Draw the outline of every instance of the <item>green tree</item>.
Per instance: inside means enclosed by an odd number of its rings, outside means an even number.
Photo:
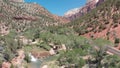
[[[40,36],[40,34],[39,30],[37,30],[34,35],[34,39],[38,39]]]
[[[91,49],[90,51],[90,55],[93,55],[91,56],[93,57],[88,59],[88,63],[90,66],[90,68],[91,68],[91,64],[97,65],[96,66],[96,68],[102,68],[102,66],[103,66],[101,62],[104,58],[105,54],[106,56],[106,52],[105,48],[101,47],[97,49]]]
[[[115,43],[115,47],[117,47],[120,42],[120,39],[119,38],[115,38],[114,45]]]
[[[109,68],[119,68],[120,66],[119,67],[120,61],[120,60],[119,56],[115,55],[108,55],[104,57],[103,62],[104,62],[103,65],[104,67]]]
[[[24,60],[28,63],[32,62],[31,61],[31,59],[28,53],[26,53],[25,56]]]

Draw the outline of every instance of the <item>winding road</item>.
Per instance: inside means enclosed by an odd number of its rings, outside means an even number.
[[[110,46],[106,46],[107,51],[109,52],[117,55],[120,56],[120,50],[119,50],[115,48]]]

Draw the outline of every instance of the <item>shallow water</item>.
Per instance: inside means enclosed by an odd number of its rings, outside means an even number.
[[[32,55],[31,54],[30,52],[29,55],[31,58],[31,62],[29,66],[29,68],[40,68],[41,62],[40,60],[36,58]]]
[[[31,62],[30,64],[30,68],[40,68],[41,64],[41,62],[42,61],[38,60],[35,62]]]
[[[39,59],[35,58],[32,54],[31,56],[31,53],[29,53],[30,59],[31,57],[31,62],[35,62]]]
[[[29,64],[29,68],[40,68],[44,62],[51,60],[50,58],[52,58],[50,56],[43,59],[38,59],[33,56],[34,55],[29,54],[29,55],[31,58],[31,63]]]

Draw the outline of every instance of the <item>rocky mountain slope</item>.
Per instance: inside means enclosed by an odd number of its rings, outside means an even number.
[[[85,6],[78,8],[73,9],[68,11],[68,12],[65,13],[64,17],[65,17],[71,20],[75,20],[75,19],[80,17],[81,16],[82,16],[90,11],[95,8],[101,3],[105,1],[103,0],[87,0],[87,4],[86,2]]]
[[[96,8],[92,10],[87,14],[86,14],[82,17],[70,23],[69,23],[68,27],[69,26],[75,30],[79,35],[82,35],[87,37],[102,38],[103,38],[113,41],[117,38],[120,38],[120,28],[119,30],[120,26],[120,0],[106,0],[105,2],[100,5]]]
[[[0,34],[5,35],[9,33],[10,30],[11,32],[11,28],[12,29],[18,32],[22,32],[26,31],[31,28],[41,28],[45,26],[54,25],[58,25],[58,23],[63,23],[68,22],[68,20],[62,17],[57,16],[52,14],[44,8],[41,6],[37,4],[33,3],[24,3],[24,1],[22,0],[17,0],[19,1],[15,0],[16,1],[12,0],[0,0],[0,29],[1,27],[0,32]]]
[[[22,64],[26,55],[22,52],[23,53],[20,57],[19,53],[16,52],[20,49],[23,51],[25,50],[21,48],[25,46],[23,45],[27,45],[31,43],[35,37],[39,37],[40,32],[44,32],[47,27],[53,25],[53,26],[57,26],[57,25],[66,23],[70,20],[68,20],[62,17],[55,15],[52,14],[43,7],[35,3],[25,3],[24,0],[0,0],[0,68],[12,68],[10,67],[15,66],[15,68],[23,68],[21,67],[25,65],[21,65],[21,62]]]

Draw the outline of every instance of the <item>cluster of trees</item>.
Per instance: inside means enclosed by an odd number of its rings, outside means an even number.
[[[81,67],[85,65],[85,60],[83,60],[82,55],[84,55],[85,54],[83,50],[79,49],[75,49],[73,50],[69,50],[63,53],[61,53],[59,58],[58,59],[59,65],[62,66],[64,65],[65,66],[68,68],[73,68],[71,67],[76,68],[83,68]]]
[[[17,49],[21,49],[23,45],[22,44],[20,41],[21,40],[15,41],[15,39],[14,35],[17,36],[13,33],[9,33],[11,34],[4,36],[0,36],[0,45],[1,43],[0,47],[4,48],[3,49],[0,54],[2,55],[0,57],[2,58],[1,61],[1,62],[6,61],[10,62],[15,56],[18,56],[17,51],[16,53]]]
[[[83,68],[81,67],[86,66],[90,68],[104,68],[102,67],[107,68],[119,68],[120,67],[119,63],[120,65],[120,60],[119,56],[115,55],[108,55],[106,52],[105,47],[101,47],[98,49],[94,49],[93,47],[91,48],[86,49],[88,50],[88,54],[87,52],[85,55],[84,50],[78,49],[69,50],[63,53],[61,53],[60,57],[58,59],[59,65],[62,66],[66,66],[66,68]],[[88,58],[87,59],[83,59],[84,56],[88,56]]]
[[[87,64],[90,66],[88,67],[93,68],[91,67],[95,68],[93,67],[98,68],[103,68],[101,67],[108,68],[115,68],[113,67],[118,68],[119,68],[119,65],[118,64],[120,63],[120,59],[119,56],[115,55],[108,55],[106,52],[105,47],[101,47],[100,49],[96,50],[95,49],[90,51],[90,53],[89,54],[93,57],[91,57],[87,60]]]

